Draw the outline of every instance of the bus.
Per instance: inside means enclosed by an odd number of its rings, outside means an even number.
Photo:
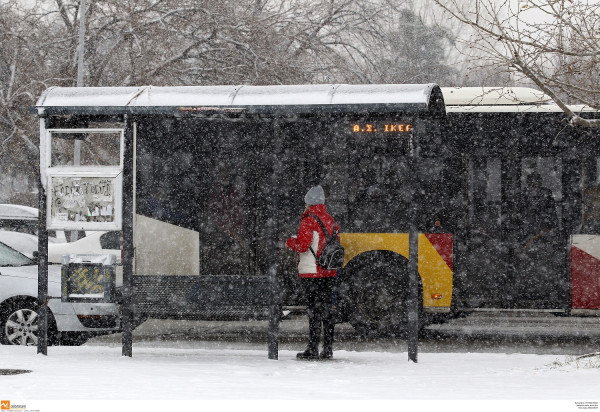
[[[122,206],[130,197],[133,226],[133,295],[135,312],[142,318],[233,319],[265,317],[274,299],[282,308],[298,309],[304,305],[293,253],[283,247],[285,239],[297,229],[306,190],[317,183],[325,188],[327,208],[341,228],[341,241],[346,250],[344,268],[339,272],[336,296],[338,320],[365,334],[403,331],[408,322],[409,278],[409,228],[418,230],[418,301],[420,326],[479,310],[534,310],[566,315],[594,315],[600,313],[600,238],[596,235],[600,221],[600,144],[589,130],[569,126],[565,115],[540,92],[523,88],[440,88],[437,84],[397,85],[325,85],[48,88],[34,108],[40,122],[40,169],[47,200],[46,220],[48,229],[120,231],[128,213]],[[277,278],[276,295],[269,279]],[[586,117],[597,113],[582,109]]]
[[[463,200],[461,224],[454,228],[456,265],[454,276],[455,283],[456,305],[463,310],[526,310],[545,311],[563,315],[597,315],[600,307],[599,237],[599,158],[597,130],[571,126],[568,117],[542,93],[531,89],[515,88],[455,89],[445,90],[450,136],[457,138],[463,164],[456,171],[461,176]],[[573,106],[572,110],[583,117],[596,118],[598,114],[586,106]]]

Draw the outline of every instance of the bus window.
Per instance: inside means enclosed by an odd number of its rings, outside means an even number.
[[[501,223],[501,212],[500,205],[502,197],[501,162],[499,158],[471,158],[468,164],[469,172],[468,186],[469,208],[469,226],[479,232],[491,234],[497,232]]]
[[[551,192],[551,196],[556,203],[562,200],[562,164],[559,158],[524,158],[522,161],[521,186],[524,191],[526,187],[532,184],[536,184],[539,182],[531,182],[530,178],[532,175],[537,176],[542,179],[539,183],[542,187]]]
[[[382,232],[398,230],[408,230],[408,210],[410,206],[411,191],[405,187],[410,185],[411,180],[407,159],[380,153],[370,147],[365,146],[350,153],[350,163],[357,166],[349,169],[349,177],[348,208],[349,212],[348,221],[351,231],[373,231]]]
[[[493,204],[499,204],[501,201],[501,163],[500,159],[496,158],[487,158],[487,174],[486,195],[486,199],[488,203]]]
[[[588,159],[585,165],[583,205],[583,224],[582,233],[598,233],[600,230],[600,158],[597,157]]]

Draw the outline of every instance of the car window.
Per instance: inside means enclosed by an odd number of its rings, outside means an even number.
[[[120,249],[120,231],[111,231],[101,235],[100,239],[101,249],[109,249],[116,250]]]
[[[35,264],[31,259],[4,244],[5,243],[0,243],[0,267],[13,266],[20,266],[31,265]]]

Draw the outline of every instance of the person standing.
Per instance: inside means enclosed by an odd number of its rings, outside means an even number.
[[[327,241],[327,236],[339,235],[339,228],[327,210],[325,204],[325,197],[323,189],[320,185],[311,188],[305,195],[306,208],[301,216],[301,220],[297,235],[287,239],[285,246],[299,254],[298,269],[300,280],[303,286],[307,302],[307,311],[309,323],[309,342],[305,351],[297,354],[298,359],[330,359],[333,355],[333,347],[335,315],[333,308],[333,301],[337,271],[325,269],[319,266],[318,259]],[[318,352],[321,333],[323,327],[323,348],[321,353]],[[321,223],[328,233],[327,235],[323,231]]]

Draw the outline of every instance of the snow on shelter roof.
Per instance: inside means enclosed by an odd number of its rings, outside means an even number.
[[[301,108],[311,111],[318,107],[321,110],[334,110],[341,109],[345,106],[368,105],[389,110],[404,110],[417,111],[434,110],[433,105],[440,105],[443,112],[443,100],[438,86],[434,84],[414,85],[408,84],[360,85],[339,85],[329,84],[325,85],[234,86],[191,86],[169,87],[144,86],[136,87],[91,87],[75,88],[54,87],[45,91],[37,102],[36,108],[39,115],[46,113],[69,111],[83,113],[87,111],[102,112],[108,111],[137,113],[159,108],[232,108],[239,107],[258,111],[259,107],[267,111],[272,107]]]
[[[552,103],[552,99],[544,93],[535,89],[524,87],[449,87],[447,88],[442,88],[446,105],[473,106],[515,105],[547,104]]]
[[[559,113],[563,113],[562,109],[544,92],[529,87],[445,87],[441,88],[443,95],[447,113]],[[591,112],[598,112],[592,108],[584,105],[568,105],[574,113]]]

